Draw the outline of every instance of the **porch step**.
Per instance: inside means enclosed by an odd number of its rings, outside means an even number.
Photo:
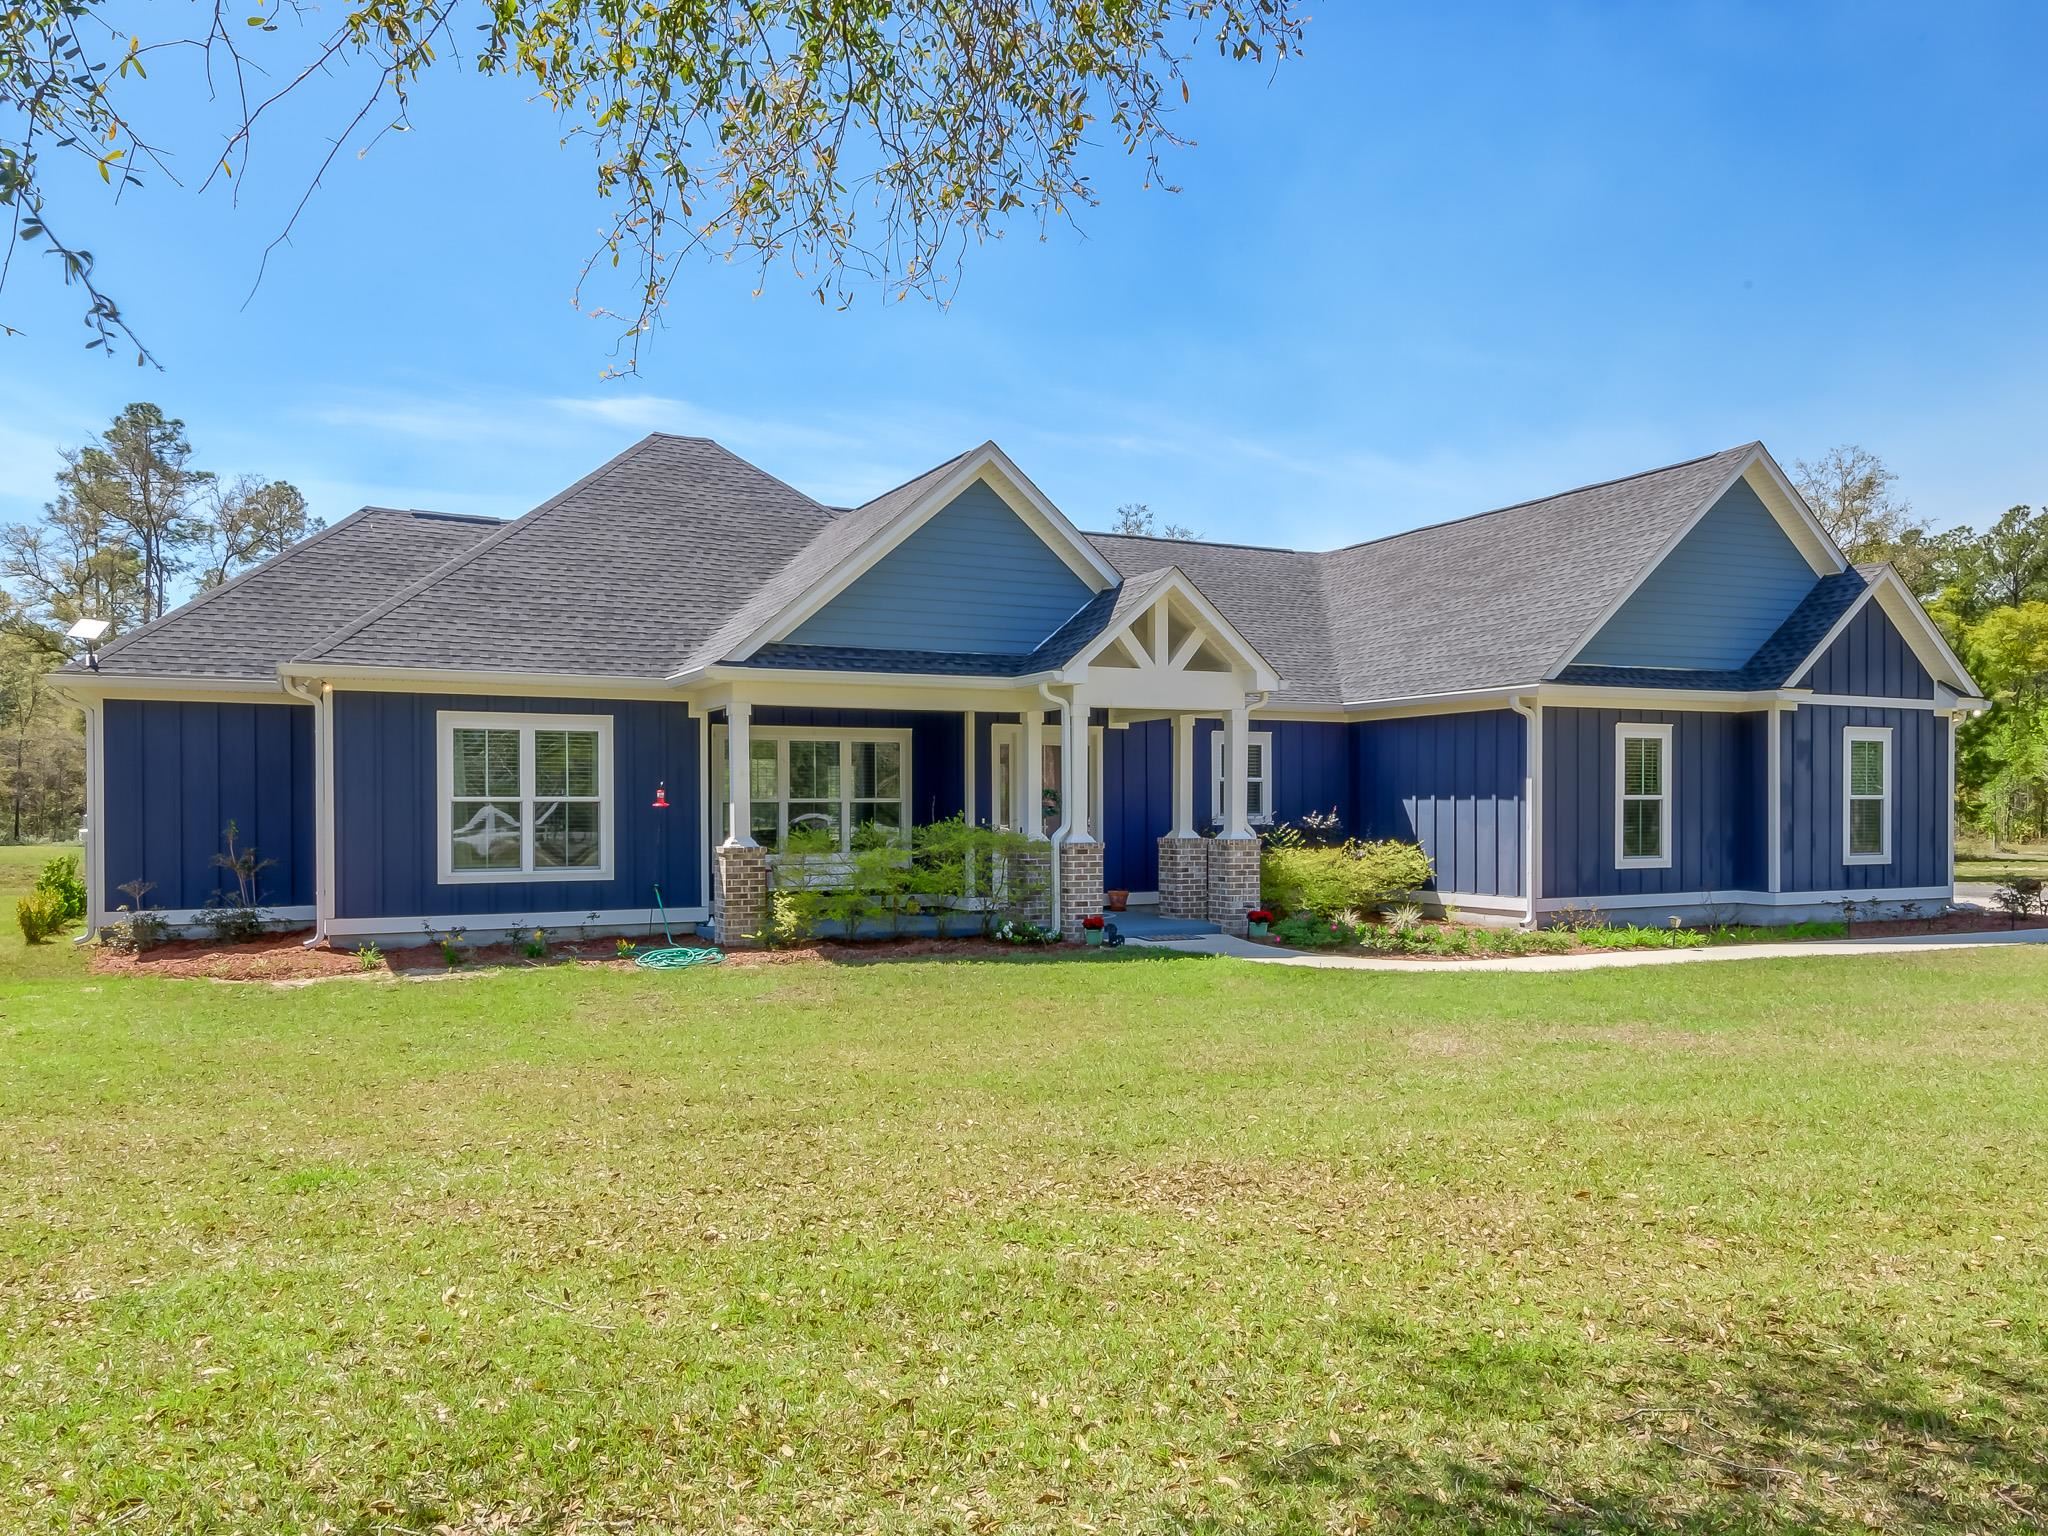
[[[1104,913],[1106,921],[1114,924],[1126,938],[1149,941],[1198,938],[1220,933],[1219,925],[1206,921],[1166,917],[1140,910],[1132,910],[1120,913]]]

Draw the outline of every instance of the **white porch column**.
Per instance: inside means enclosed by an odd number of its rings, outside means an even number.
[[[729,815],[729,830],[723,846],[736,847],[757,847],[751,835],[751,707],[749,703],[735,701],[728,706],[728,753],[727,780]]]
[[[1034,840],[1045,840],[1043,810],[1043,706],[1033,701],[1022,711],[1023,803],[1019,810],[1025,835]]]
[[[1090,710],[1077,691],[1075,699],[1062,711],[1063,757],[1062,792],[1066,845],[1095,843],[1090,826],[1092,791],[1090,756],[1092,736],[1089,721]]]
[[[1229,839],[1248,839],[1253,836],[1248,819],[1249,735],[1249,710],[1242,704],[1226,712],[1225,785],[1226,806],[1222,836]]]
[[[1178,713],[1172,717],[1172,837],[1190,838],[1195,836],[1194,808],[1196,717],[1188,713]]]
[[[1775,895],[1782,889],[1783,825],[1782,790],[1782,751],[1784,714],[1774,705],[1763,712],[1767,731],[1766,754],[1767,790],[1767,890]]]

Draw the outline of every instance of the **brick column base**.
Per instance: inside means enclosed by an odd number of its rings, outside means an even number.
[[[712,920],[717,941],[725,947],[750,947],[758,944],[768,916],[769,881],[766,849],[756,846],[721,844],[714,850]]]
[[[1260,893],[1260,844],[1256,838],[1218,838],[1211,841],[1208,865],[1208,917],[1230,935],[1245,936],[1248,930],[1246,913],[1258,905]]]
[[[1081,918],[1101,913],[1103,906],[1103,848],[1100,842],[1079,843],[1060,846],[1060,934],[1068,942],[1082,942]]]
[[[1034,842],[1027,850],[1010,855],[1002,900],[1002,912],[1009,919],[1029,922],[1041,928],[1050,928],[1053,922],[1051,907],[1052,855],[1051,844]]]
[[[1158,840],[1158,875],[1159,913],[1162,917],[1204,921],[1208,916],[1209,840],[1196,836],[1181,837],[1168,834]]]

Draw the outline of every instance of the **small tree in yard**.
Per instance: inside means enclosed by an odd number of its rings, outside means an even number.
[[[232,875],[236,886],[233,900],[229,901],[225,893],[217,890],[208,900],[209,921],[220,939],[231,942],[245,942],[260,936],[263,930],[263,917],[259,909],[261,873],[275,864],[275,859],[261,859],[255,846],[238,846],[239,830],[236,822],[230,819],[224,830],[225,852],[214,854],[211,865]]]

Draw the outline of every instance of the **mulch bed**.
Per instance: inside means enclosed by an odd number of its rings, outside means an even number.
[[[1869,920],[1857,919],[1850,934],[1853,938],[1904,937],[1961,933],[2004,932],[2010,929],[2035,929],[2048,927],[2048,916],[2028,916],[2011,923],[2002,913],[1974,911],[1962,911],[1931,919]]]

